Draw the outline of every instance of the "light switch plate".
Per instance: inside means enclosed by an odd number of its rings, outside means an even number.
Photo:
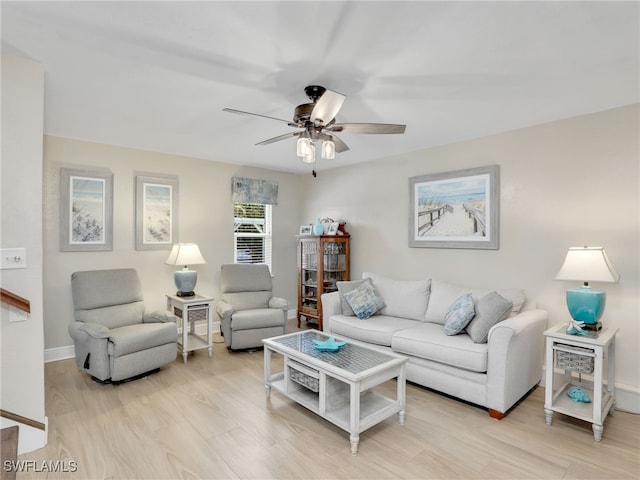
[[[26,268],[26,248],[4,248],[0,250],[0,269],[19,269]]]

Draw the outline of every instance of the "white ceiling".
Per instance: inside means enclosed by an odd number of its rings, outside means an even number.
[[[587,2],[301,2],[271,1],[249,2],[11,2],[2,0],[2,49],[42,62],[46,73],[45,134],[292,172],[308,172],[311,168],[296,157],[294,139],[256,147],[257,142],[292,131],[287,125],[266,119],[223,113],[222,108],[228,107],[291,120],[295,106],[308,101],[303,89],[308,84],[319,84],[348,96],[336,121],[398,123],[407,124],[405,135],[340,135],[351,149],[332,160],[317,160],[317,170],[375,159],[639,102],[639,3]]]

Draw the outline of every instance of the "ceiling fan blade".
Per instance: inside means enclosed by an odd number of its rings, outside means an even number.
[[[326,133],[322,133],[317,137],[322,140],[329,140],[333,141],[335,145],[335,149],[336,153],[341,153],[345,151],[349,150],[349,147],[340,139],[332,133],[330,134]]]
[[[288,125],[294,127],[298,127],[300,126],[288,120],[278,118],[260,114],[249,112],[228,108],[224,108],[223,111],[231,113],[250,116],[256,116],[260,117],[274,120],[286,123]]]
[[[407,125],[395,124],[367,123],[345,123],[343,124],[334,124],[327,129],[332,132],[337,132],[359,134],[404,134]]]
[[[335,117],[342,106],[346,97],[339,93],[327,89],[316,102],[310,116],[310,120],[315,123],[319,123],[327,126]]]
[[[292,132],[285,134],[265,140],[255,144],[258,145],[265,145],[273,143],[279,141],[298,136],[302,132]]]
[[[335,135],[331,135],[332,138],[335,145],[335,150],[337,153],[341,153],[346,151],[350,148],[340,139],[336,136]]]

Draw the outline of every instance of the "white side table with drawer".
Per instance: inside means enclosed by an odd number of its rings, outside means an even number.
[[[572,335],[566,333],[566,325],[552,327],[544,332],[546,339],[546,370],[544,411],[547,425],[551,425],[554,411],[592,423],[595,441],[600,442],[602,438],[604,420],[608,414],[613,412],[615,404],[615,337],[619,329],[605,327],[600,332],[590,332],[590,336]],[[566,394],[572,386],[581,386],[591,399],[591,403],[576,402]],[[603,373],[605,357],[608,365],[605,387]],[[592,375],[592,381],[582,381],[581,375]],[[564,373],[557,376],[555,369],[563,369]],[[554,385],[554,379],[560,380],[559,384]]]
[[[187,362],[188,352],[200,349],[208,348],[208,357],[212,357],[213,349],[213,328],[212,310],[213,298],[196,295],[189,297],[179,297],[175,295],[166,295],[167,299],[167,310],[181,319],[182,329],[181,338],[177,339],[182,351],[183,363]],[[199,322],[206,322],[206,338],[196,333],[196,324]]]

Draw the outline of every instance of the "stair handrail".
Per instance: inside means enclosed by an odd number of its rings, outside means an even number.
[[[0,301],[7,304],[15,307],[27,313],[30,313],[30,301],[11,292],[0,287]]]

